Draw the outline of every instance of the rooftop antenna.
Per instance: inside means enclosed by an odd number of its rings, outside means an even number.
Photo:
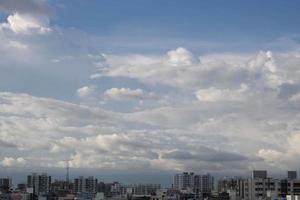
[[[66,182],[69,183],[69,161],[66,161]]]

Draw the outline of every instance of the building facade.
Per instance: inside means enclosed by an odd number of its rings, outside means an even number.
[[[27,186],[28,188],[32,188],[35,195],[39,195],[43,193],[47,193],[50,191],[51,181],[51,176],[48,176],[47,173],[40,174],[34,173],[32,174],[27,176]]]
[[[88,177],[85,177],[81,176],[75,179],[74,180],[74,192],[77,193],[84,193],[82,192],[89,193],[96,193],[97,191],[97,186],[98,180],[92,176]]]

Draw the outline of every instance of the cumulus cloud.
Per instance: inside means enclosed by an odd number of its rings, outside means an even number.
[[[193,131],[202,136],[210,134],[220,133],[227,136],[224,148],[229,144],[237,151],[231,153],[242,151],[240,156],[241,162],[258,167],[287,169],[289,165],[296,166],[300,161],[286,155],[295,155],[296,150],[292,151],[292,147],[286,148],[284,146],[298,146],[292,144],[291,139],[297,141],[295,130],[299,129],[297,109],[299,92],[299,78],[289,71],[292,69],[296,70],[295,64],[289,64],[293,59],[293,63],[299,63],[299,53],[285,53],[259,52],[255,54],[235,55],[221,54],[203,55],[197,63],[189,52],[183,61],[174,59],[174,63],[165,60],[171,55],[177,57],[178,49],[167,52],[166,56],[151,56],[142,59],[137,56],[120,57],[112,56],[107,56],[108,67],[101,71],[101,76],[114,77],[125,77],[137,80],[149,86],[156,85],[173,87],[182,96],[178,98],[172,94],[176,101],[159,108],[149,109],[127,114],[126,118],[137,122],[150,124],[155,127],[186,129],[181,137],[186,139],[187,130]],[[165,151],[161,154],[161,158],[171,160],[172,166],[182,169],[193,166],[197,161],[205,166],[204,162],[211,162],[215,156],[220,164],[222,159],[211,151],[207,156],[200,153],[193,148],[187,150],[177,150]],[[209,144],[216,145],[216,141],[212,140]],[[179,164],[183,161],[188,164],[184,166]],[[154,162],[161,164],[165,162],[161,160]],[[193,95],[197,98],[198,102],[193,101]],[[258,142],[255,137],[260,138]],[[194,59],[190,62],[186,61]]]
[[[5,0],[0,0],[0,11],[4,12],[8,14],[7,21],[0,24],[0,30],[5,31],[10,31],[16,34],[27,34],[25,35],[34,34],[44,34],[50,32],[51,28],[49,26],[49,16],[52,9],[46,0]]]
[[[294,158],[299,157],[299,147],[298,143],[300,142],[300,134],[296,132],[296,133],[293,134],[286,138],[286,142],[284,146],[280,149],[260,149],[257,154],[268,163],[272,165],[276,165],[282,168],[282,169],[295,168],[299,165],[299,160]]]
[[[271,52],[259,52],[256,56],[248,55],[244,55],[244,58],[233,59],[234,57],[220,55],[210,56],[207,59],[205,55],[200,58],[201,62],[194,62],[193,60],[194,56],[187,50],[180,48],[167,52],[166,56],[159,57],[149,57],[147,62],[145,62],[139,57],[136,56],[120,57],[106,55],[108,66],[101,70],[102,76],[115,77],[126,77],[133,78],[148,84],[162,84],[181,89],[196,89],[213,87],[220,88],[236,89],[237,85],[245,84],[260,91],[267,89],[272,89],[276,88],[286,81],[281,71],[277,69],[276,63]],[[168,62],[164,61],[167,56]],[[177,67],[173,67],[175,62]],[[152,58],[152,62],[148,60]]]
[[[236,90],[224,89],[218,89],[213,87],[206,89],[201,89],[196,92],[196,96],[199,101],[215,102],[218,101],[238,101],[247,98],[247,94],[248,86],[244,84],[242,84],[240,88]]]
[[[199,59],[188,50],[181,47],[169,51],[162,55],[108,55],[90,52],[95,46],[86,44],[86,35],[75,36],[77,32],[57,32],[53,30],[52,34],[45,34],[49,28],[49,20],[38,15],[13,10],[14,14],[10,14],[8,21],[2,24],[2,30],[0,34],[1,50],[1,85],[14,85],[10,80],[25,82],[32,88],[31,94],[44,95],[53,98],[40,98],[26,94],[0,93],[0,150],[0,156],[5,165],[18,165],[17,158],[24,158],[29,166],[64,167],[66,159],[70,162],[70,166],[78,168],[82,167],[115,169],[136,168],[145,169],[210,170],[245,170],[249,168],[259,166],[275,168],[281,163],[286,163],[296,167],[300,160],[285,155],[297,155],[297,132],[300,128],[298,107],[300,87],[299,65],[300,61],[299,52],[262,52],[243,54],[225,53],[201,55]],[[70,99],[73,103],[55,100],[53,96],[62,99],[69,99],[76,92],[79,97],[90,97],[99,91],[97,101],[110,100],[111,106],[90,104],[80,105],[75,102],[86,98]],[[118,113],[123,100],[134,107],[142,100],[152,101],[141,109],[132,110],[128,113]],[[23,74],[11,79],[12,74]],[[210,147],[205,150],[199,146]],[[40,37],[36,42],[34,37]],[[279,165],[285,168],[289,166]]]
[[[77,95],[80,97],[85,97],[89,96],[93,94],[94,91],[95,93],[95,88],[90,86],[85,86],[83,87],[82,87],[78,89],[77,90]]]
[[[110,88],[105,91],[105,96],[106,98],[118,101],[125,100],[129,100],[136,99],[138,100],[150,98],[155,98],[155,97],[154,93],[147,93],[143,90],[138,88],[139,89],[121,88]]]
[[[285,155],[281,152],[275,151],[277,150],[267,149],[260,149],[258,152],[258,156],[265,160],[266,161],[270,163],[275,163]]]
[[[167,62],[172,65],[177,66],[183,66],[190,65],[196,62],[196,60],[191,52],[190,52],[184,48],[180,47],[174,50],[170,50],[172,51],[167,52]]]
[[[17,166],[25,163],[19,157],[25,158],[27,164],[34,167],[62,167],[64,162],[68,160],[71,166],[78,168],[84,167],[110,169],[130,169],[134,168],[143,169],[169,169],[169,166],[177,166],[183,169],[187,167],[197,169],[200,161],[202,166],[209,166],[218,163],[218,169],[226,170],[228,165],[224,160],[248,160],[243,156],[231,151],[232,147],[226,138],[214,134],[206,135],[206,130],[201,131],[194,129],[174,129],[170,129],[160,126],[153,129],[145,117],[133,118],[124,113],[108,112],[98,108],[78,105],[46,98],[39,98],[24,94],[0,93],[0,123],[2,143],[14,145],[0,146],[1,150],[14,148],[16,150],[11,152],[11,156],[1,155],[7,157],[3,162],[5,166]],[[170,154],[175,148],[179,152],[188,152],[187,162],[182,162],[184,158]],[[209,142],[215,149],[199,148],[208,144]],[[224,150],[216,150],[221,143]],[[221,139],[217,145],[215,142],[217,138]],[[170,165],[163,165],[167,159]]]
[[[26,164],[26,160],[24,158],[20,157],[16,158],[10,157],[3,157],[5,158],[1,161],[1,165],[4,167],[17,167],[24,166]]]
[[[9,30],[17,34],[34,34],[32,33],[44,34],[49,32],[52,30],[48,27],[49,25],[49,20],[46,16],[22,14],[21,14],[17,12],[7,17],[7,22],[0,25],[0,30]]]
[[[71,167],[82,168],[121,169],[202,170],[245,170],[256,167],[275,168],[279,166],[285,169],[291,166],[299,166],[299,129],[300,55],[299,51],[283,52],[259,51],[255,53],[226,53],[194,55],[191,51],[182,47],[172,49],[161,55],[133,54],[124,55],[104,54],[99,53],[100,40],[74,29],[53,28],[50,24],[49,13],[51,9],[45,0],[0,0],[0,11],[8,15],[6,21],[0,24],[0,43],[0,83],[7,91],[25,91],[31,94],[23,94],[0,92],[0,162],[2,167],[24,166],[37,167],[64,167],[67,159]],[[107,101],[111,105],[86,102],[83,106],[81,101],[92,98],[94,94],[98,101]],[[130,112],[123,112],[124,105],[139,109],[130,109]],[[80,98],[73,100],[75,92]]]

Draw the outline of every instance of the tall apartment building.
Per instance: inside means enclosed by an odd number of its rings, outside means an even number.
[[[207,194],[211,193],[214,188],[214,178],[210,174],[200,175],[194,174],[193,172],[187,173],[189,172],[183,172],[183,173],[175,175],[173,181],[173,188],[180,191],[187,193],[193,193],[197,196],[201,194]]]
[[[86,177],[81,176],[78,178],[74,179],[74,190],[76,193],[80,193],[84,192],[89,193],[96,193],[97,191],[97,179],[96,179],[92,176],[86,178]]]
[[[202,175],[201,178],[201,192],[204,193],[209,193],[213,191],[214,189],[214,177],[209,174],[204,174],[206,175]]]
[[[12,187],[12,182],[11,178],[7,177],[3,178],[0,178],[0,192],[5,192],[9,191]]]
[[[194,178],[195,174],[192,172],[182,172],[184,173],[174,175],[173,184],[174,189],[179,190],[192,190],[194,185]]]
[[[27,187],[29,188],[33,188],[33,193],[37,195],[45,193],[48,193],[50,190],[51,180],[51,176],[49,176],[45,173],[39,175],[36,173],[31,174],[33,175],[28,175],[27,178]]]

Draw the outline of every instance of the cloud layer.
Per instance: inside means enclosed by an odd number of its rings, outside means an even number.
[[[6,19],[0,25],[0,111],[0,164],[2,168],[27,167],[64,167],[67,160],[73,168],[95,168],[115,170],[151,170],[183,170],[233,172],[240,172],[255,168],[266,168],[276,170],[284,170],[298,167],[300,163],[298,146],[300,131],[299,115],[300,103],[300,50],[270,51],[263,51],[236,53],[222,52],[197,55],[183,47],[171,49],[164,53],[148,54],[103,54],[100,47],[103,40],[72,28],[68,29],[50,25],[50,8],[46,1],[5,1],[0,1],[0,10],[6,13]]]

